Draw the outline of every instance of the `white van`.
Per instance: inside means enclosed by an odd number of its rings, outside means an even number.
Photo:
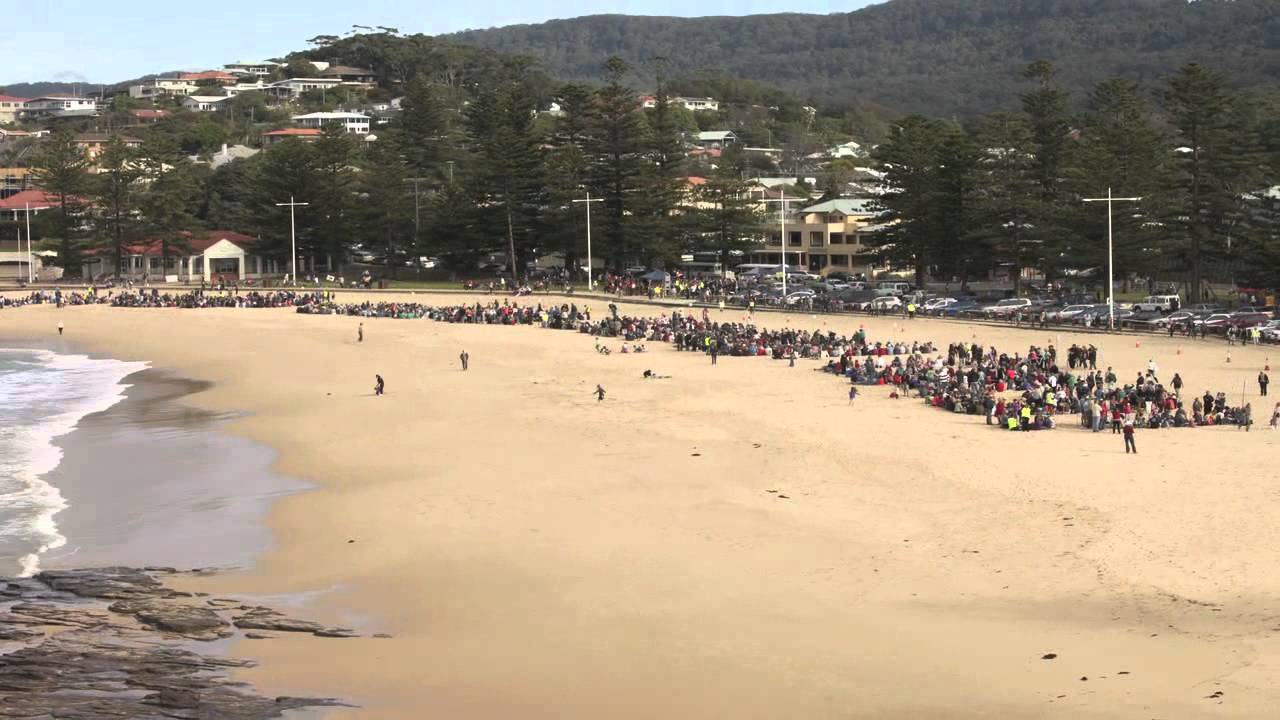
[[[1144,298],[1142,301],[1134,304],[1132,310],[1140,312],[1170,312],[1181,308],[1181,300],[1179,295],[1153,295]]]
[[[877,284],[877,290],[889,291],[894,295],[901,295],[911,291],[911,283],[903,281],[882,281]]]

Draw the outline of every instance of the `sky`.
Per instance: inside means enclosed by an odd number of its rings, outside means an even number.
[[[461,4],[397,0],[305,0],[289,2],[230,0],[191,4],[166,0],[131,0],[127,2],[102,2],[98,0],[22,0],[5,11],[0,46],[0,84],[39,81],[111,83],[164,71],[212,69],[231,61],[263,59],[306,48],[305,40],[320,34],[343,34],[354,24],[395,27],[402,32],[434,34],[604,13],[644,15],[742,15],[778,12],[843,13],[871,4],[870,0],[644,0],[492,0]]]

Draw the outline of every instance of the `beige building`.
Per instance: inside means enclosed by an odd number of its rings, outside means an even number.
[[[806,268],[810,272],[822,274],[839,271],[854,273],[869,273],[872,269],[875,251],[867,241],[869,235],[880,228],[874,223],[878,213],[872,200],[843,198],[806,206],[795,212],[788,207],[786,256],[787,264]],[[751,255],[751,263],[781,263],[782,238],[777,205],[773,204],[769,215],[770,223],[764,247]]]

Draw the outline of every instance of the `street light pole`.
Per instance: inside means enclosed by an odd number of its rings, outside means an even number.
[[[27,241],[27,259],[28,281],[30,284],[34,279],[34,270],[32,265],[33,261],[33,253],[31,232],[30,219],[30,208],[29,203],[25,203],[25,217]]]
[[[1142,200],[1142,197],[1117,198],[1112,196],[1112,189],[1108,186],[1106,198],[1082,198],[1083,202],[1107,202],[1108,269],[1108,330],[1115,330],[1114,315],[1114,274],[1113,253],[1113,218],[1112,203],[1118,201],[1136,202]]]
[[[293,283],[296,287],[298,281],[297,270],[296,235],[295,210],[296,207],[309,205],[309,203],[299,203],[294,201],[294,196],[291,194],[289,203],[276,203],[276,206],[288,206],[290,210],[291,232],[291,274]]]
[[[767,199],[763,202],[769,203],[776,202],[780,203],[780,224],[782,259],[782,298],[785,307],[787,294],[787,281],[788,269],[786,259],[787,236],[786,235],[786,209],[788,200],[794,200],[800,198],[788,198],[785,194],[785,190],[781,190],[779,199]]]
[[[592,198],[588,189],[585,193],[585,199],[575,199],[571,201],[574,203],[584,203],[586,208],[586,230],[588,265],[588,285],[589,291],[594,289],[593,274],[592,239],[591,238],[591,214],[590,210],[592,202],[602,202],[604,198]]]

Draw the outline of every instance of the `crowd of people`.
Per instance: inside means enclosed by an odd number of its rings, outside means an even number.
[[[1029,347],[1025,355],[1001,353],[996,348],[958,342],[949,347],[946,355],[925,363],[907,361],[893,380],[904,391],[913,391],[929,405],[951,412],[985,416],[987,424],[1010,430],[1027,431],[1050,429],[1077,417],[1080,425],[1097,433],[1109,427],[1113,433],[1125,434],[1130,443],[1133,428],[1156,429],[1228,424],[1248,430],[1253,421],[1251,404],[1231,405],[1225,393],[1205,392],[1202,397],[1190,397],[1183,392],[1184,380],[1176,373],[1167,385],[1161,381],[1154,361],[1131,382],[1121,384],[1113,368],[1098,370],[1096,347],[1071,347],[1065,368],[1059,365],[1056,347]]]

